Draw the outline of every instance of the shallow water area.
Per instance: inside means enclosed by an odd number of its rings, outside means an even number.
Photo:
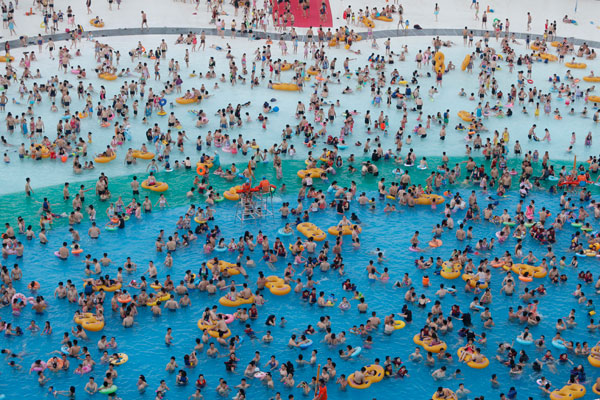
[[[232,86],[226,82],[217,82],[220,88],[214,89],[215,79],[189,78],[190,73],[207,72],[208,57],[215,57],[217,77],[228,71],[226,53],[207,47],[206,52],[190,52],[190,68],[181,65],[182,91],[205,84],[211,96],[199,104],[181,105],[175,103],[176,94],[167,95],[165,110],[178,118],[187,136],[183,153],[173,147],[170,164],[189,156],[194,164],[202,153],[213,154],[216,150],[224,164],[235,162],[242,166],[250,156],[233,155],[213,146],[197,151],[195,147],[196,136],[205,138],[208,131],[213,131],[219,127],[219,120],[215,113],[229,104],[252,103],[241,111],[252,119],[240,128],[235,127],[224,132],[234,139],[243,134],[243,141],[255,139],[261,150],[281,141],[281,132],[287,124],[294,126],[299,122],[294,116],[298,100],[308,105],[314,80],[308,82],[303,93],[272,90],[265,88],[270,77],[267,67],[266,78],[251,91],[249,83]],[[477,75],[459,71],[463,58],[475,49],[463,47],[461,37],[452,36],[441,39],[453,41],[453,47],[442,49],[447,61],[452,61],[458,68],[446,74],[438,94],[430,97],[427,93],[435,83],[435,76],[427,77],[431,66],[423,66],[418,72],[423,75],[411,88],[420,87],[424,113],[419,121],[417,112],[409,112],[404,138],[412,134],[412,144],[403,146],[403,157],[413,147],[418,158],[440,156],[442,152],[452,155],[465,155],[465,145],[473,145],[466,138],[466,132],[453,129],[460,123],[466,124],[456,114],[463,109],[473,113],[478,103],[457,95],[463,87],[467,93],[477,93]],[[592,103],[585,104],[580,98],[568,106],[556,99],[552,103],[552,109],[558,108],[564,119],[557,121],[553,115],[534,117],[534,104],[527,104],[528,114],[523,114],[520,106],[514,104],[512,117],[488,117],[483,121],[488,130],[480,133],[484,141],[492,140],[494,129],[501,133],[506,127],[510,134],[510,149],[518,139],[524,152],[536,149],[542,153],[547,151],[553,160],[571,159],[575,153],[582,159],[594,153],[593,147],[584,146],[585,135],[597,126],[591,118],[596,109]],[[139,149],[146,141],[145,132],[156,123],[164,133],[168,128],[166,117],[157,116],[155,111],[148,119],[147,125],[142,123],[145,99],[140,100],[139,115],[135,119],[130,103],[130,139],[116,147],[117,159],[107,164],[95,164],[96,169],[75,174],[71,167],[73,156],[64,161],[45,159],[38,161],[18,158],[17,146],[24,142],[28,149],[30,142],[17,127],[13,135],[4,135],[11,147],[5,149],[12,162],[2,164],[0,177],[1,193],[21,191],[26,177],[31,177],[33,187],[93,179],[102,171],[111,177],[146,172],[148,161],[138,160],[137,164],[125,166],[123,159],[128,148]],[[345,139],[349,148],[339,151],[343,157],[362,154],[362,146],[353,146],[357,142],[364,144],[370,138],[374,149],[376,135],[384,149],[393,148],[395,135],[400,126],[402,113],[395,108],[396,100],[392,99],[391,107],[386,107],[384,94],[381,108],[373,105],[368,85],[358,90],[355,76],[351,79],[342,76],[338,85],[335,78],[330,84],[328,102],[340,101],[335,122],[327,126],[327,135],[338,136],[343,124],[342,113],[357,111],[353,133]],[[93,105],[97,103],[97,94],[102,86],[111,94],[127,81],[138,78],[138,73],[112,81],[100,80],[94,75],[93,42],[83,40],[82,56],[72,58],[70,69],[85,68],[89,77],[83,81],[85,89],[91,82],[95,91]],[[110,127],[102,128],[95,116],[81,120],[81,137],[87,140],[87,133],[92,131],[92,142],[88,144],[88,157],[80,157],[80,163],[93,160],[95,155],[105,150],[114,134],[114,122],[123,122],[120,117],[112,120]],[[407,80],[417,68],[414,59],[417,50],[431,45],[429,37],[392,38],[392,48],[399,50],[399,46],[408,45],[409,51],[406,62],[394,61],[385,71],[388,83],[394,67]],[[381,38],[378,51],[367,41],[357,42],[354,46],[363,53],[355,56],[342,48],[327,48],[329,60],[336,58],[338,67],[346,57],[350,57],[350,71],[367,66],[369,54],[385,54]],[[526,90],[533,87],[548,93],[552,85],[547,79],[555,73],[564,81],[565,65],[538,62],[534,64],[532,84],[526,85]],[[137,38],[127,37],[99,38],[122,52],[119,68],[133,69],[139,62],[153,64],[147,57],[131,61],[126,53],[137,44]],[[54,141],[57,124],[65,112],[58,104],[58,113],[51,112],[48,98],[44,97],[42,104],[32,107],[36,116],[41,116],[45,125],[45,135]],[[158,94],[164,87],[164,82],[172,79],[167,73],[167,63],[172,58],[182,61],[185,47],[173,44],[175,36],[166,36],[170,47],[166,59],[161,60],[161,82],[149,78],[148,85]],[[418,138],[413,131],[419,124],[426,126],[427,116],[447,111],[451,114],[445,141],[439,140],[440,124],[432,122],[426,138]],[[241,54],[246,52],[251,70],[254,49],[264,45],[264,41],[229,40],[218,44],[230,43],[236,62],[241,65]],[[40,68],[43,78],[36,81],[43,84],[56,70],[56,61],[49,61],[45,51],[32,66],[32,72]],[[369,132],[362,121],[367,110],[371,111],[373,122],[381,111],[390,118],[386,132],[374,128]],[[58,73],[59,78],[73,85],[71,114],[85,109],[85,102],[77,98],[75,90],[79,80],[71,73]],[[17,85],[12,84],[6,93],[10,100],[15,99],[21,104],[8,104],[6,110],[18,115],[26,111],[27,97],[20,99]],[[510,74],[507,67],[500,62],[501,68],[494,75],[504,92],[512,84],[516,84],[516,73]],[[532,124],[537,124],[536,134],[542,139],[545,127],[550,129],[552,142],[536,142],[527,139],[527,133]],[[273,43],[273,58],[311,62],[303,58],[301,43],[297,54],[282,56],[278,44]],[[295,136],[290,141],[297,151],[295,158],[302,159],[312,150],[303,145],[301,137]],[[570,70],[579,80],[591,70],[600,70],[599,60],[585,60],[589,67],[584,70]],[[195,127],[196,117],[189,110],[204,110],[209,120],[208,124],[200,128]],[[139,38],[148,49],[157,46],[164,36],[149,35]],[[15,49],[13,53],[17,63],[23,51],[37,50],[37,46],[24,49]],[[265,130],[257,120],[259,112],[269,118]],[[578,134],[572,152],[566,152],[571,143],[571,132]],[[263,106],[265,102],[280,111],[264,113]],[[292,72],[282,72],[281,82],[291,81]],[[309,112],[308,119],[318,130],[322,126],[314,120],[314,114]],[[527,51],[522,43],[515,46],[519,54]],[[582,81],[578,84],[584,90],[594,84]],[[585,105],[588,109],[588,118],[583,118],[580,114]],[[341,94],[347,86],[355,91],[351,94]],[[498,50],[499,43],[492,39],[489,44]],[[485,100],[493,106],[497,102],[488,96]],[[148,151],[156,152],[154,144],[148,144]],[[408,101],[409,109],[415,107],[414,102]],[[105,106],[113,104],[111,100],[102,102]],[[261,66],[258,61],[256,69],[259,75]],[[515,65],[515,71],[527,69]],[[506,106],[506,94],[500,103]],[[175,140],[178,130],[171,130]],[[286,42],[290,52],[293,43]],[[571,107],[576,112],[572,115],[568,114]]]

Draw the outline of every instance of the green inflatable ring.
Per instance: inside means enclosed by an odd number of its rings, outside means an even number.
[[[98,392],[102,394],[108,395],[116,392],[117,390],[117,386],[113,384],[113,385],[107,388],[101,389]]]

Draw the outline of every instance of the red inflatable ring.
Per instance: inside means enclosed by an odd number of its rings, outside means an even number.
[[[197,169],[196,171],[198,175],[202,176],[206,174],[206,169],[204,165],[200,164],[197,165]]]
[[[532,79],[528,79],[527,81],[529,84],[533,84],[533,80]]]

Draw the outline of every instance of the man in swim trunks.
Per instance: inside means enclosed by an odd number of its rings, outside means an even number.
[[[365,375],[366,369],[367,368],[363,367],[361,369],[354,372],[354,376],[353,381],[356,385],[361,385],[365,383]]]

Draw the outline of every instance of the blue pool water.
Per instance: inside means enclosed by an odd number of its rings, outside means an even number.
[[[520,378],[511,378],[506,367],[493,360],[498,343],[513,340],[524,327],[507,321],[507,308],[523,305],[517,295],[506,297],[500,293],[500,283],[504,275],[494,269],[491,286],[494,297],[492,312],[497,327],[485,331],[478,316],[472,316],[476,333],[486,332],[489,342],[481,351],[492,360],[488,369],[478,370],[454,362],[447,365],[449,373],[459,367],[464,374],[461,378],[438,382],[429,377],[432,368],[406,360],[415,347],[412,338],[424,324],[428,311],[412,306],[414,322],[390,336],[383,335],[382,328],[372,334],[375,343],[355,360],[343,361],[336,353],[345,346],[330,347],[320,342],[323,336],[320,332],[313,336],[319,364],[324,364],[329,356],[337,365],[337,374],[349,374],[379,358],[382,362],[387,355],[403,358],[411,377],[387,379],[365,391],[350,389],[343,395],[332,382],[329,386],[330,398],[391,398],[399,392],[414,394],[414,398],[427,399],[440,385],[456,390],[461,382],[476,395],[494,398],[512,386],[516,387],[520,398],[539,397],[535,376],[528,367]],[[422,232],[422,241],[429,241],[431,227],[442,219],[441,207],[434,211],[427,205],[385,215],[382,202],[374,212],[353,202],[351,210],[362,220],[361,248],[353,250],[348,236],[344,244],[343,253],[347,275],[341,278],[333,270],[324,274],[315,270],[315,278],[320,280],[317,290],[335,294],[338,299],[352,296],[341,288],[342,280],[350,277],[364,295],[371,311],[376,311],[382,319],[387,314],[401,311],[405,289],[393,289],[392,283],[406,272],[410,273],[418,293],[425,293],[431,300],[440,283],[457,285],[457,295],[444,298],[441,303],[447,313],[453,303],[466,310],[473,296],[462,292],[464,282],[460,279],[450,282],[426,270],[433,284],[427,290],[421,286],[422,272],[415,269],[414,259],[421,254],[408,251],[408,241],[416,228]],[[192,352],[195,338],[202,336],[196,325],[203,309],[217,303],[218,297],[209,297],[206,293],[192,292],[192,307],[153,317],[148,308],[140,308],[133,329],[123,329],[119,315],[106,304],[106,327],[99,333],[88,332],[91,341],[81,344],[88,346],[95,360],[101,358],[95,344],[101,335],[115,336],[119,344],[118,351],[129,354],[129,363],[117,368],[119,376],[116,382],[119,396],[125,399],[144,398],[152,399],[161,379],[165,379],[171,389],[166,398],[185,399],[194,392],[193,383],[185,387],[175,386],[175,376],[164,371],[170,356],[175,356],[179,365],[183,365],[183,355]],[[65,263],[52,255],[68,235],[66,227],[50,232],[50,244],[43,246],[36,242],[28,243],[24,259],[16,261],[13,256],[3,262],[10,267],[18,261],[24,272],[24,279],[15,285],[17,291],[28,295],[27,283],[34,279],[41,283],[40,292],[51,303],[45,315],[35,315],[29,307],[18,317],[14,317],[8,306],[0,309],[0,318],[24,329],[32,318],[41,326],[49,319],[54,329],[53,336],[25,333],[23,337],[0,338],[1,347],[27,353],[21,362],[24,371],[14,371],[4,363],[0,363],[0,392],[10,398],[43,399],[48,388],[38,388],[35,375],[27,375],[28,368],[35,359],[49,359],[52,352],[59,349],[62,335],[75,325],[71,319],[78,306],[52,298],[57,282],[73,278],[78,289],[82,290],[83,265],[80,257],[71,256]],[[209,385],[202,391],[206,399],[218,398],[215,389],[220,377],[225,378],[230,386],[237,385],[243,376],[243,371],[256,350],[261,353],[261,370],[272,354],[281,362],[296,360],[299,352],[309,359],[311,350],[289,349],[286,345],[291,334],[299,334],[311,323],[314,327],[322,314],[331,316],[333,332],[346,331],[348,345],[361,346],[363,339],[348,332],[353,325],[366,322],[366,316],[358,314],[354,300],[349,311],[343,312],[336,307],[324,309],[306,304],[293,292],[283,297],[274,296],[266,291],[267,304],[259,309],[259,319],[250,324],[260,337],[267,329],[264,323],[268,315],[284,316],[289,322],[285,328],[272,327],[274,342],[269,345],[246,338],[237,353],[240,360],[236,374],[226,373],[222,358],[212,359],[201,353],[199,366],[186,370],[192,382],[203,373]],[[87,223],[77,228],[82,234],[81,246],[85,253],[100,258],[105,250],[114,263],[102,272],[116,276],[116,270],[129,255],[138,265],[138,274],[124,277],[126,281],[138,277],[152,259],[158,267],[161,282],[168,273],[177,283],[188,269],[195,271],[211,256],[202,252],[203,236],[189,248],[177,250],[174,255],[174,266],[168,270],[162,265],[164,254],[155,253],[153,243],[160,228],[171,234],[175,229],[175,221],[188,207],[177,207],[143,216],[141,221],[130,220],[126,230],[115,232],[102,231],[101,239],[94,241],[86,237]],[[568,268],[563,271],[569,278],[568,283],[554,286],[547,279],[537,280],[529,287],[543,283],[548,287],[548,294],[540,300],[541,325],[530,329],[536,339],[543,333],[549,341],[553,335],[556,319],[566,316],[571,308],[576,310],[578,328],[564,332],[566,340],[595,344],[599,335],[586,333],[587,314],[571,295],[577,282],[576,272]],[[259,230],[273,239],[284,222],[277,216],[253,223],[239,223],[234,217],[235,205],[229,201],[218,205],[217,222],[227,242],[249,230],[256,237]],[[91,374],[81,377],[72,373],[76,365],[72,359],[70,372],[46,373],[55,389],[66,390],[71,384],[77,388],[78,398],[88,398],[82,391],[88,376],[94,376],[99,385],[107,366],[98,364]],[[385,248],[387,261],[377,268],[389,267],[391,278],[388,283],[368,281],[365,269],[375,247]],[[466,243],[455,240],[453,231],[444,234],[442,247],[424,252],[424,256],[448,258],[453,248],[465,248]],[[248,254],[257,262],[257,267],[249,272],[249,282],[255,283],[258,271],[282,276],[289,258],[276,263],[276,271],[271,271],[256,252]],[[323,229],[335,224],[340,218],[333,209],[311,214],[311,221]],[[545,206],[555,214],[559,212],[557,198],[541,192],[532,195],[538,209]],[[560,388],[569,376],[570,365],[560,365],[556,374],[544,369],[543,374]],[[248,399],[265,399],[274,395],[257,380],[251,380]],[[498,228],[488,223],[473,223],[475,237],[491,238]],[[456,332],[463,325],[455,320],[455,330],[444,337],[454,358],[460,342]],[[316,375],[316,366],[296,367],[295,384]],[[546,249],[528,237],[523,245],[541,259]],[[144,374],[150,385],[145,395],[138,395],[135,384],[140,374]],[[514,209],[520,198],[512,194],[500,201],[499,209]],[[497,247],[489,256],[500,256],[507,250],[512,252],[516,240],[512,239]],[[302,398],[300,389],[290,391],[277,382],[280,374],[274,372],[275,390]],[[569,226],[557,235],[559,243],[566,243],[575,229]],[[584,358],[574,358],[573,363],[585,365],[589,381],[594,378],[593,369]],[[580,258],[579,270],[591,269],[596,263],[596,259]],[[163,344],[167,327],[173,327],[174,342],[170,348]],[[501,390],[491,388],[489,380],[492,373],[498,374]],[[283,200],[295,203],[295,196],[275,197],[274,207],[278,208]],[[236,321],[230,325],[234,334],[244,336],[243,326]],[[532,347],[526,347],[531,360],[543,355]],[[554,247],[558,258],[567,254],[562,244]],[[486,205],[485,195],[478,192],[480,205]],[[220,253],[227,261],[234,261],[233,255]],[[592,285],[584,285],[584,292],[593,293]],[[465,211],[458,211],[455,220],[463,217]],[[219,306],[219,311],[230,312],[234,310]],[[236,283],[244,282],[242,277],[235,276]],[[461,192],[466,199],[471,190]],[[481,256],[473,256],[476,266]],[[559,350],[550,348],[556,358]],[[520,282],[518,286],[520,293],[524,284]],[[332,246],[333,236],[327,238]],[[218,347],[222,354],[228,350]]]

